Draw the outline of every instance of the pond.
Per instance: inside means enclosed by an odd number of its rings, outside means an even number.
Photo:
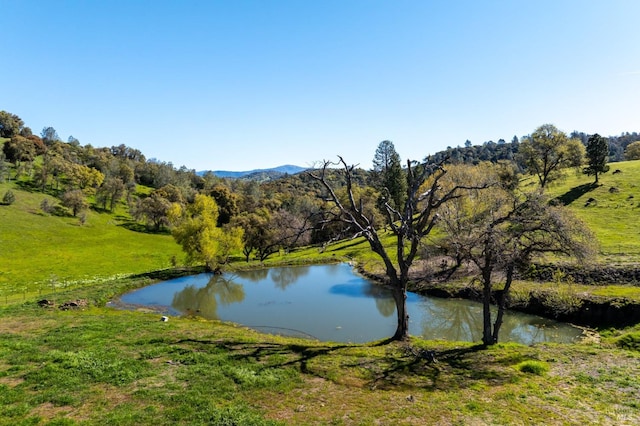
[[[113,305],[119,307],[146,306],[171,315],[196,315],[207,318],[234,322],[263,332],[311,338],[326,341],[363,343],[392,336],[397,324],[394,299],[389,289],[371,282],[359,275],[348,264],[335,264],[298,267],[281,267],[218,275],[202,274],[178,278],[148,286],[121,296]],[[408,293],[407,306],[410,317],[409,333],[428,339],[438,339],[480,342],[482,327],[482,305],[476,302],[456,299],[442,299]],[[546,341],[557,342],[572,342],[581,334],[581,329],[540,317],[508,311],[505,317],[500,336],[502,342],[512,341],[527,344]]]

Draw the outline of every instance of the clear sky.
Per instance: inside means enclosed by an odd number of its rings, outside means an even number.
[[[109,146],[125,143],[152,158],[197,170],[246,170],[290,164],[305,166],[341,155],[349,162],[370,169],[376,146],[384,139],[392,140],[402,159],[418,160],[447,147],[523,136],[549,122],[568,133],[575,130],[607,136],[640,130],[640,0],[387,0],[257,0],[149,1],[133,0],[0,0],[2,46],[0,60],[0,109],[19,115],[37,135],[46,126],[53,126],[64,141],[72,134],[84,145]]]

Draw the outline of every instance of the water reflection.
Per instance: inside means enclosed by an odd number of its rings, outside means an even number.
[[[122,296],[120,301],[126,304],[152,306],[166,306],[168,311],[234,322],[261,330],[286,330],[300,336],[313,336],[319,340],[347,342],[364,342],[386,338],[392,335],[396,327],[395,304],[390,289],[372,283],[354,273],[349,265],[339,265],[264,269],[221,275],[202,274],[168,281],[143,288]],[[409,293],[406,303],[410,318],[409,333],[429,339],[440,339],[462,341],[480,341],[482,328],[482,304],[469,301],[431,298]],[[580,330],[561,323],[508,311],[500,335],[500,341],[513,341],[528,344],[545,341],[570,342],[580,334]]]
[[[309,267],[293,267],[291,268],[274,268],[268,271],[271,279],[275,284],[279,288],[284,291],[288,286],[296,282],[300,278],[308,274],[309,272]]]
[[[194,314],[211,319],[219,319],[217,311],[219,304],[225,305],[242,302],[245,298],[245,293],[243,285],[234,282],[230,279],[220,275],[212,275],[205,287],[197,287],[191,284],[186,285],[182,290],[175,293],[171,302],[171,306],[179,311],[189,314]]]
[[[367,282],[363,283],[361,278],[356,278],[346,283],[333,285],[329,290],[329,293],[343,296],[356,297],[373,298],[379,313],[385,317],[389,317],[395,314],[395,302],[389,290],[385,287]]]

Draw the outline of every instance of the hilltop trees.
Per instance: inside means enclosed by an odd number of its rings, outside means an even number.
[[[640,158],[640,141],[637,141],[632,143],[627,146],[624,152],[625,159],[629,161],[632,160],[639,160]]]
[[[24,125],[23,121],[19,116],[15,115],[3,110],[4,111],[0,111],[0,137],[6,138],[10,138],[14,136],[19,134],[22,129]]]
[[[605,173],[609,170],[609,166],[606,164],[609,156],[609,148],[607,140],[596,133],[589,137],[586,149],[587,154],[588,166],[582,171],[588,175],[594,175],[596,185],[598,182],[599,173]]]
[[[544,188],[551,182],[558,178],[560,170],[567,167],[576,167],[581,165],[584,157],[585,149],[581,142],[576,139],[569,139],[565,133],[557,129],[554,125],[548,124],[544,124],[536,129],[530,136],[523,138],[519,146],[518,158],[522,163],[530,174],[537,176],[540,187]]]

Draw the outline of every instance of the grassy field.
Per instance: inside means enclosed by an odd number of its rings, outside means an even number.
[[[565,178],[548,189],[548,194],[567,205],[579,218],[586,222],[597,238],[600,245],[601,257],[601,262],[612,263],[637,262],[640,257],[640,161],[610,163],[611,171],[600,176],[598,185],[594,185],[594,178],[572,171],[566,173]]]
[[[159,314],[113,310],[102,307],[88,307],[83,310],[62,311],[30,304],[0,308],[0,425],[138,424],[241,425],[281,424],[310,425],[535,424],[638,424],[640,420],[640,351],[640,329],[636,330],[630,346],[617,336],[571,345],[540,344],[532,347],[513,344],[484,348],[469,343],[413,340],[409,343],[332,344],[265,335],[228,324],[191,318],[172,318],[167,322],[159,321]],[[85,297],[92,301],[140,284],[124,279],[115,281],[109,290],[88,289],[59,297]],[[426,350],[433,351],[435,362],[423,356]]]
[[[183,255],[180,248],[169,234],[150,234],[129,229],[130,222],[124,212],[102,213],[92,210],[87,211],[85,224],[81,224],[79,219],[71,216],[59,216],[44,214],[40,207],[42,200],[48,198],[53,206],[59,201],[45,194],[24,190],[12,183],[0,183],[0,197],[11,188],[17,199],[11,206],[0,205],[0,301],[16,300],[72,286],[86,285],[98,281],[105,281],[122,274],[140,273],[171,267],[173,258],[181,261]]]

